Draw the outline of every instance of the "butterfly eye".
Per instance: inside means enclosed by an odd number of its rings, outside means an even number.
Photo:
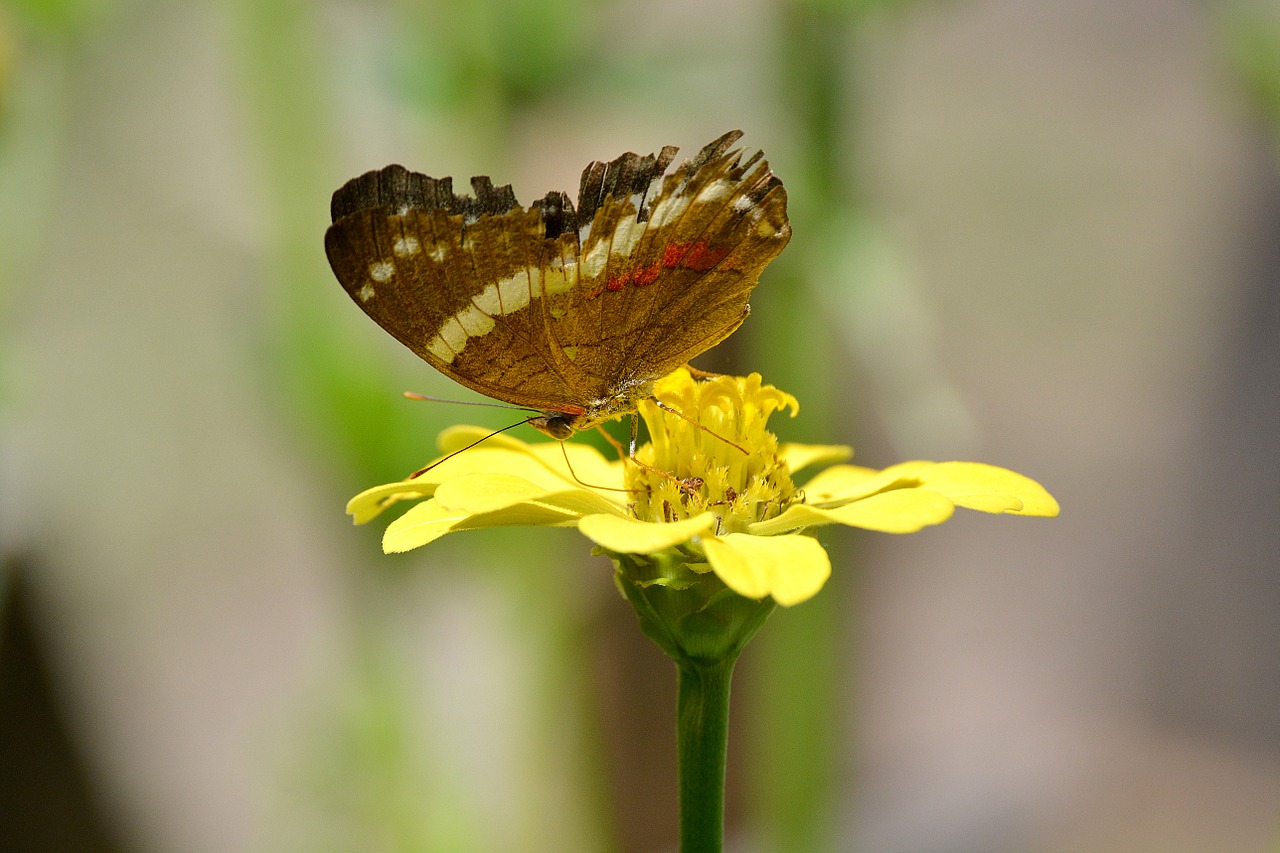
[[[562,441],[571,437],[576,432],[572,420],[568,416],[561,414],[549,414],[539,417],[529,418],[527,423],[555,440]]]

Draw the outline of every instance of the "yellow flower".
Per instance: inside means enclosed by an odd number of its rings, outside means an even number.
[[[847,447],[782,444],[766,428],[769,415],[785,409],[798,413],[796,398],[762,382],[759,375],[694,380],[683,368],[656,383],[653,400],[642,401],[638,410],[649,428],[650,440],[636,452],[641,464],[607,459],[592,447],[571,443],[529,444],[500,435],[438,464],[419,477],[372,488],[351,499],[346,511],[363,524],[397,501],[420,501],[387,527],[382,543],[386,553],[408,551],[455,531],[500,526],[574,526],[614,558],[629,555],[629,565],[657,567],[640,583],[679,588],[689,582],[668,568],[674,562],[697,575],[710,572],[741,597],[792,606],[816,594],[831,572],[825,549],[806,531],[831,523],[904,534],[947,520],[957,506],[992,513],[1052,517],[1060,511],[1054,498],[1036,482],[1015,472],[982,463],[911,461],[880,470],[845,464],[830,465],[796,489],[793,476],[804,468],[846,460],[852,453]],[[486,432],[474,427],[453,427],[440,435],[443,455],[466,446]]]

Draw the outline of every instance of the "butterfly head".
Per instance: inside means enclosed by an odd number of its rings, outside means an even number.
[[[612,396],[590,400],[584,407],[565,410],[546,410],[539,416],[528,418],[527,423],[552,438],[558,440],[565,440],[577,432],[590,429],[601,423],[636,411],[639,401],[652,396],[655,379],[643,380],[630,380],[622,383],[620,390]]]
[[[574,422],[582,416],[556,412],[547,412],[540,416],[528,418],[526,423],[555,440],[562,441],[572,437],[577,430]]]

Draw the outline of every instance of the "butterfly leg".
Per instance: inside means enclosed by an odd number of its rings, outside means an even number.
[[[620,459],[634,458],[635,448],[633,442],[631,453],[628,454],[621,443],[612,436],[601,424],[597,424],[595,428],[616,451]]]
[[[625,452],[622,444],[618,441],[597,423],[596,428],[610,445],[614,447],[622,460],[629,461],[649,473],[671,481],[684,493],[690,497],[696,498],[703,483],[702,478],[692,477],[682,479],[670,472],[656,468],[638,459],[635,453],[637,445],[638,429],[638,417],[633,413],[631,419],[630,454]]]

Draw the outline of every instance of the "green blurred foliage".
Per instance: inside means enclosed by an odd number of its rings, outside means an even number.
[[[478,0],[466,3],[428,3],[398,1],[394,8],[404,26],[398,28],[396,62],[404,90],[419,108],[436,113],[469,113],[476,104],[494,104],[498,111],[495,120],[534,106],[580,76],[594,73],[590,65],[598,55],[589,50],[596,44],[589,36],[597,4],[580,0]]]
[[[319,246],[327,220],[328,187],[316,187],[315,175],[333,174],[334,103],[313,82],[324,78],[325,57],[317,54],[317,20],[309,3],[266,0],[239,5],[245,93],[254,107],[275,229],[274,279],[282,286],[275,333],[268,344],[277,371],[269,379],[270,387],[284,392],[306,426],[312,443],[335,459],[348,460],[352,477],[365,482],[402,477],[432,454],[434,433],[468,415],[448,408],[407,403],[374,378],[402,374],[382,351],[372,351],[351,335],[350,307],[337,291],[317,300],[315,283],[332,279]],[[420,113],[426,120],[464,125],[470,137],[506,144],[511,113],[534,103],[565,81],[581,59],[559,47],[565,23],[591,19],[576,0],[549,3],[399,3],[389,7],[387,25],[395,40],[382,68],[390,93],[405,110]],[[455,387],[447,383],[433,387],[448,396]]]
[[[393,347],[371,349],[364,320],[333,280],[322,250],[332,185],[317,185],[316,175],[334,175],[335,103],[315,81],[327,78],[318,21],[310,4],[285,0],[236,4],[243,91],[253,110],[272,228],[270,278],[277,289],[270,335],[264,343],[264,392],[284,402],[283,417],[303,430],[308,448],[351,489],[402,477],[434,455],[434,435],[447,424],[486,415],[403,400],[393,385],[464,399],[472,396]],[[447,542],[425,554],[392,559],[377,554],[382,524],[361,531],[370,560],[353,586],[360,654],[351,673],[343,707],[321,711],[313,743],[329,745],[311,760],[302,759],[300,773],[314,780],[312,799],[330,825],[338,823],[338,849],[406,851],[495,849],[480,804],[467,802],[421,744],[410,741],[412,699],[402,688],[408,674],[395,651],[395,627],[384,624],[385,585],[395,586],[409,564],[434,573],[456,565],[480,564],[550,626],[565,623],[573,599],[545,582],[550,554],[530,551],[524,539],[508,530],[481,543]],[[489,140],[500,158],[510,116],[564,81],[578,59],[555,46],[549,34],[562,20],[588,20],[575,0],[549,3],[396,4],[374,10],[392,39],[376,70],[396,108],[421,115],[426,121],[464,127],[469,138]],[[553,645],[537,656],[535,707],[553,708],[586,689],[575,681],[582,670],[559,663],[566,650]],[[606,816],[595,815],[593,828],[567,823],[551,829],[563,850],[587,849],[609,824]],[[585,778],[528,796],[531,802],[591,800]],[[549,741],[575,719],[560,711],[546,714]],[[529,849],[550,849],[530,826]]]
[[[102,19],[117,4],[112,0],[8,0],[8,8],[15,19],[43,37],[54,39],[65,39],[82,33]]]
[[[1227,5],[1222,13],[1222,30],[1228,59],[1250,106],[1260,118],[1273,138],[1280,146],[1280,8],[1273,3],[1240,2]]]

